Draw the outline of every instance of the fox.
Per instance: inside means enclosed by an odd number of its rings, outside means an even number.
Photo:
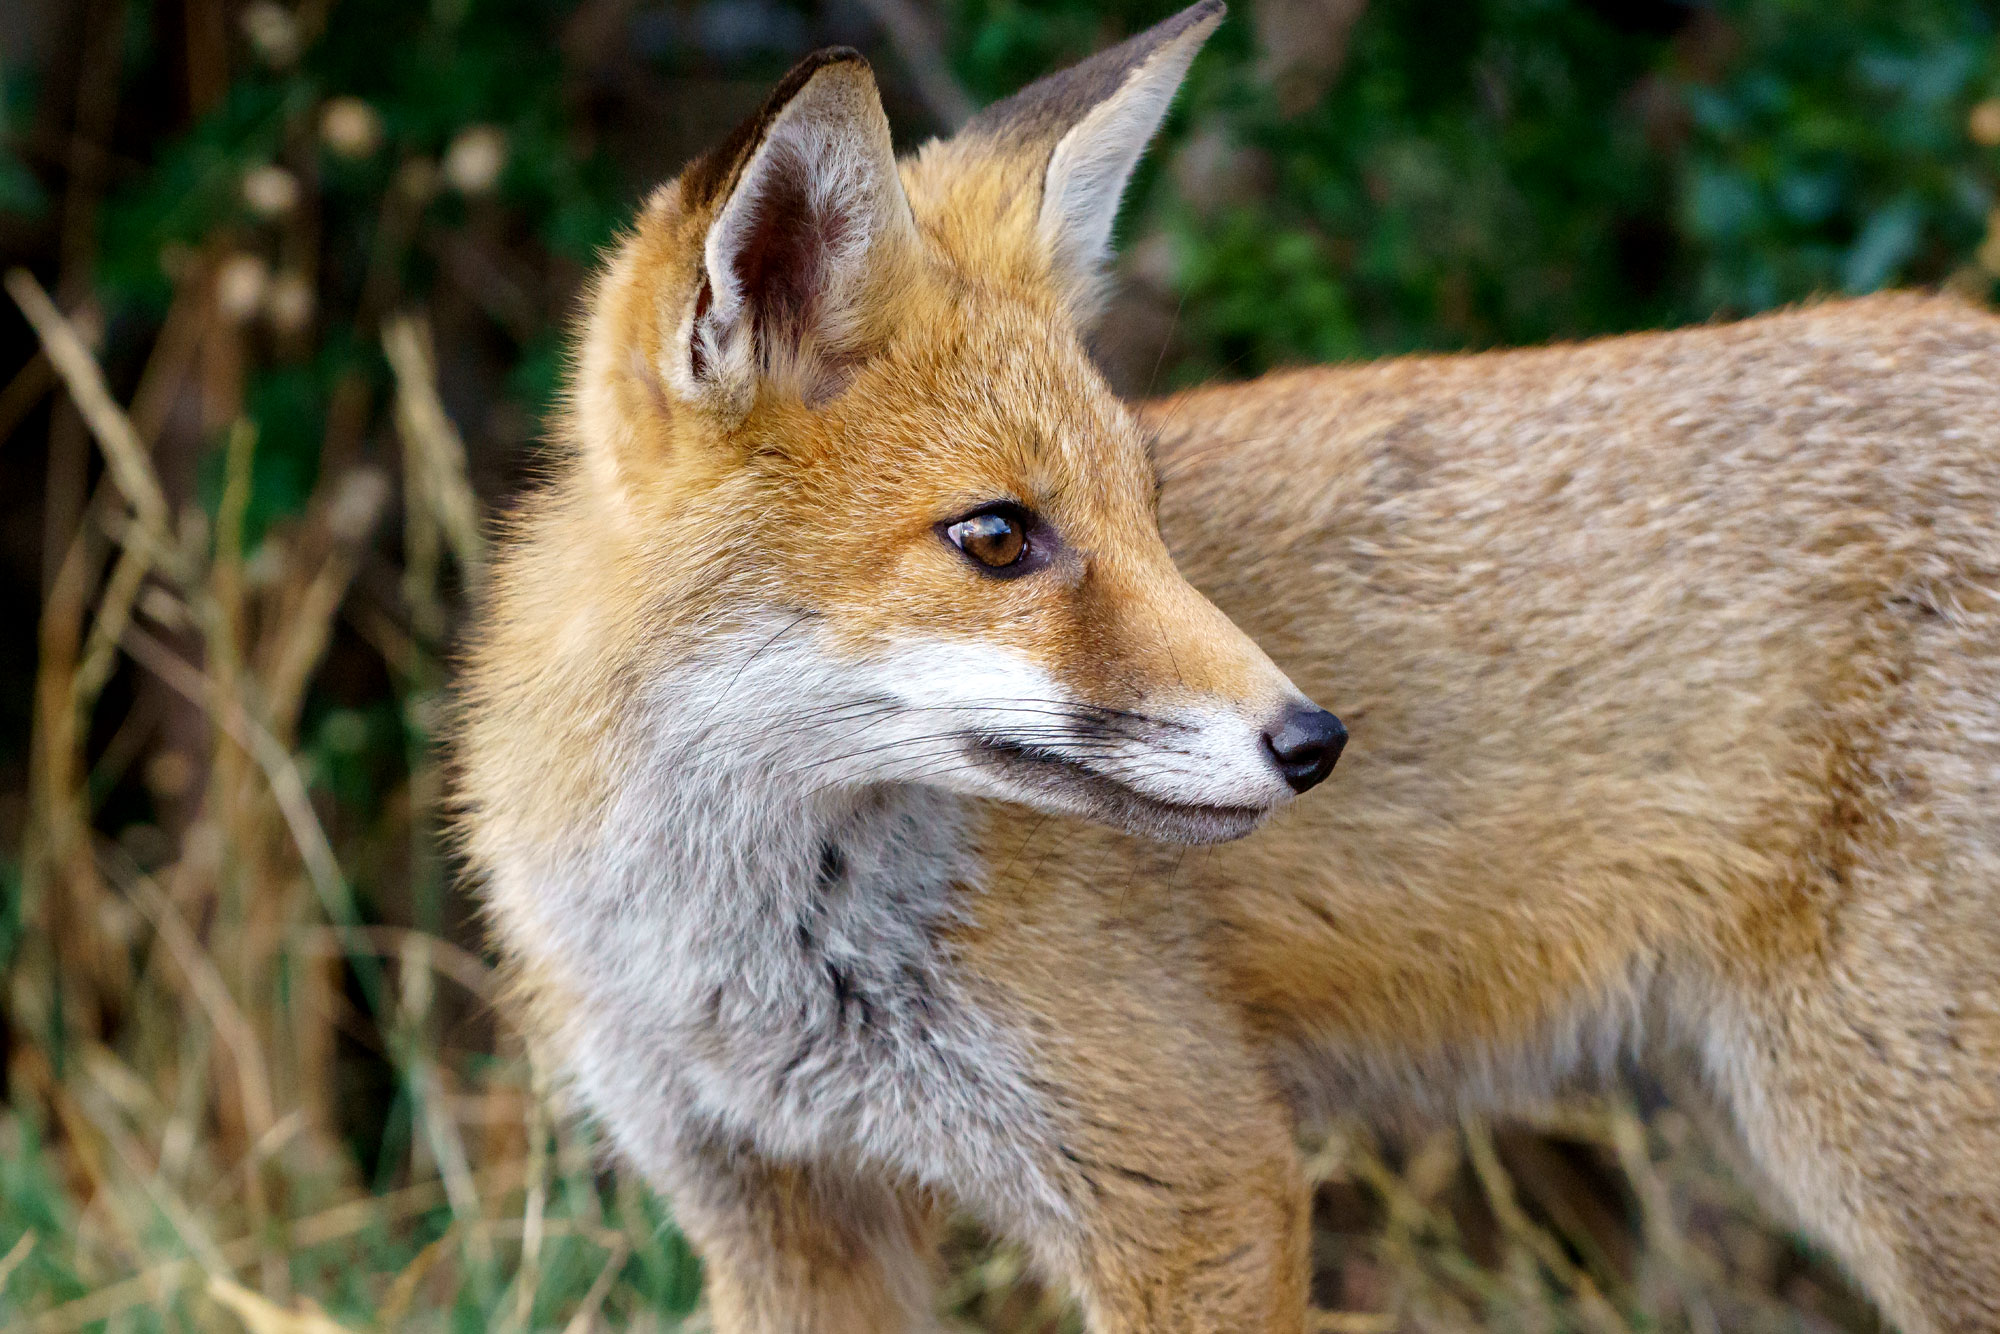
[[[547,477],[510,516],[464,665],[456,748],[458,827],[522,1026],[620,1162],[662,1192],[704,1261],[711,1316],[722,1334],[890,1334],[933,1329],[939,1230],[956,1214],[1018,1242],[1099,1334],[1303,1334],[1308,1322],[1308,1196],[1298,1137],[1324,1117],[1516,1108],[1653,1052],[1680,1053],[1787,1208],[1910,1334],[2000,1328],[2000,320],[1949,297],[1905,294],[1822,302],[1740,322],[1530,349],[1293,370],[1128,405],[1091,361],[1121,195],[1223,4],[1204,0],[899,158],[866,60],[840,47],[806,57],[731,136],[650,196],[586,294]]]

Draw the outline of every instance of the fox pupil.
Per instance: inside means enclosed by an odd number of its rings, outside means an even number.
[[[1026,548],[1026,537],[1023,524],[1006,514],[998,511],[972,515],[949,526],[947,534],[951,541],[978,563],[989,568],[998,569],[1009,567],[1019,560]]]

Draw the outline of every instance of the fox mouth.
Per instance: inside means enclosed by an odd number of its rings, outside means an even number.
[[[1112,777],[1057,752],[990,733],[976,732],[968,740],[975,759],[1022,791],[1029,801],[1037,798],[1057,808],[1116,828],[1170,842],[1190,844],[1218,843],[1241,838],[1253,831],[1269,812],[1267,807],[1174,802],[1144,793]]]

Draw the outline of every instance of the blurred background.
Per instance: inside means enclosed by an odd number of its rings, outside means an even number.
[[[1172,0],[825,0],[4,0],[0,7],[0,740],[0,1331],[670,1330],[699,1328],[699,1270],[659,1200],[605,1170],[587,1129],[549,1118],[521,1044],[495,1015],[489,968],[438,824],[450,657],[483,563],[482,515],[531,478],[580,284],[641,194],[727,130],[795,56],[834,41],[869,52],[905,147],[948,129],[983,103],[1164,16]],[[1137,182],[1123,222],[1122,290],[1096,350],[1117,386],[1134,394],[1296,362],[1519,344],[1738,316],[1818,295],[1918,284],[1990,300],[2000,268],[2000,40],[1991,3],[1944,0],[1237,0]],[[1334,1127],[1315,1139],[1319,1330],[1871,1330],[1875,1321],[1825,1261],[1785,1230],[1661,1072],[1636,1071],[1616,1095],[1506,1126]],[[1076,1328],[1007,1250],[966,1229],[952,1240],[946,1302],[965,1327],[1019,1334]]]

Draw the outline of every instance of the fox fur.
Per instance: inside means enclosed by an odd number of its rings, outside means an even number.
[[[1627,1050],[1685,1049],[1784,1200],[1910,1334],[2000,1327],[2000,320],[1950,300],[1900,295],[1814,306],[1743,323],[1529,351],[1297,371],[1130,408],[1111,395],[1084,351],[1120,191],[1221,4],[1211,0],[1013,98],[899,163],[866,64],[849,51],[809,58],[736,136],[654,195],[589,296],[553,476],[513,517],[467,669],[459,747],[464,838],[527,1025],[626,1162],[663,1190],[707,1261],[713,1316],[723,1334],[887,1334],[932,1329],[932,1248],[941,1217],[960,1209],[1024,1243],[1098,1331],[1303,1333],[1307,1290],[1307,1198],[1293,1140],[1301,1121],[1355,1108],[1503,1106],[1597,1071]],[[1267,738],[1309,696],[1344,716],[1355,743],[1324,789],[1293,802]],[[999,501],[1025,516],[1033,567],[1002,579],[953,548],[952,522]]]

